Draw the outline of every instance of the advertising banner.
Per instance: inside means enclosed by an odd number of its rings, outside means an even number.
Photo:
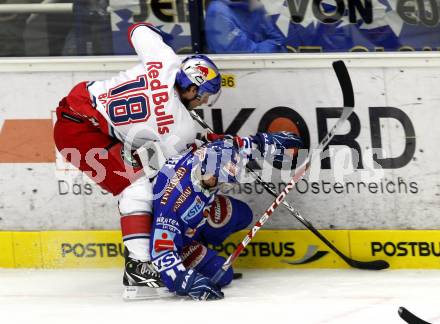
[[[352,251],[356,251],[358,255],[365,258],[380,259],[385,259],[392,263],[392,268],[440,268],[440,247],[439,232],[434,230],[418,231],[410,231],[400,230],[398,231],[350,231],[350,243]]]
[[[122,269],[123,263],[123,245],[120,231],[44,231],[40,232],[0,232],[0,245],[3,251],[0,257],[0,268],[101,268],[118,267]],[[390,269],[440,269],[440,243],[438,231],[426,230],[325,230],[321,232],[343,253],[353,259],[362,261],[385,260],[390,264]],[[291,269],[314,268],[350,268],[346,263],[309,231],[305,230],[261,230],[243,251],[234,264],[234,268],[278,268]],[[243,230],[232,235],[220,245],[213,248],[225,257],[233,253],[248,231]]]
[[[120,232],[110,231],[95,231],[67,232],[54,231],[50,232],[41,232],[42,250],[42,255],[44,262],[44,267],[51,268],[94,267],[101,267],[122,266],[124,249]]]
[[[299,0],[275,1],[263,0],[269,15],[275,20],[278,26],[287,38],[287,44],[292,50],[302,52],[390,51],[439,50],[440,44],[440,27],[439,22],[440,4],[439,0]]]
[[[438,229],[440,225],[437,217],[440,204],[440,169],[438,152],[440,115],[436,113],[440,101],[436,84],[440,74],[439,68],[349,68],[355,92],[356,107],[353,114],[330,144],[330,149],[314,162],[309,173],[286,198],[319,229]],[[106,230],[119,228],[120,217],[117,207],[117,199],[103,190],[64,161],[55,149],[52,132],[55,117],[53,113],[59,101],[78,81],[108,78],[111,72],[3,73],[0,131],[0,230]],[[298,133],[304,141],[304,149],[314,148],[338,118],[342,101],[341,90],[331,67],[304,69],[225,70],[223,93],[214,107],[198,110],[217,133],[238,134],[244,136],[261,131],[291,130]],[[254,181],[229,189],[227,193],[248,203],[254,212],[256,220],[274,200]],[[281,190],[289,180],[295,163],[287,164],[281,169],[270,161],[259,162],[252,166],[275,191]],[[264,228],[276,229],[304,229],[281,205]],[[299,160],[304,156],[301,150],[297,155]]]
[[[256,239],[249,243],[236,262],[236,267],[241,268],[348,268],[348,265],[310,232],[302,230],[294,231],[283,230],[279,231],[262,231],[258,232]],[[344,230],[334,231],[325,230],[321,232],[346,255],[350,254],[349,241],[349,232]],[[227,257],[234,252],[240,241],[242,241],[246,233],[245,231],[241,231],[230,236],[227,241],[214,249],[219,252],[222,256]]]
[[[438,153],[428,148],[440,138],[440,133],[435,131],[439,116],[430,114],[435,108],[431,104],[438,101],[435,89],[430,89],[428,80],[437,78],[435,72],[427,69],[371,69],[354,69],[352,76],[355,91],[356,107],[345,127],[332,141],[322,160],[315,163],[307,177],[298,182],[296,189],[286,200],[293,200],[301,212],[321,228],[391,228],[405,224],[413,228],[438,228],[435,209],[440,203],[439,194],[438,165],[430,162],[438,160]],[[298,132],[304,140],[305,148],[313,148],[322,139],[339,116],[342,99],[339,86],[331,70],[322,69],[282,71],[235,72],[235,87],[225,89],[221,100],[216,108],[204,111],[205,120],[211,122],[216,132],[237,133],[244,135],[262,131],[290,130]],[[250,203],[257,215],[261,214],[274,199],[265,193],[261,185],[253,181],[228,192]],[[261,168],[261,176],[279,192],[290,179],[290,174],[267,163],[256,165]],[[293,217],[280,206],[272,220],[279,228],[296,226]]]
[[[368,52],[399,51],[438,51],[440,47],[440,0],[434,0],[286,0],[261,0],[269,16],[286,38],[286,45],[289,50],[295,52]],[[110,0],[114,54],[134,54],[127,40],[127,29],[131,23],[148,21],[160,27],[166,34],[168,43],[179,53],[191,52],[191,37],[189,24],[188,1],[181,0],[161,1],[133,0],[123,1]],[[203,1],[206,7],[211,1]]]
[[[162,30],[166,36],[166,42],[178,53],[192,53],[190,27],[188,14],[187,1],[181,0],[166,1],[154,0],[149,1],[145,0],[128,0],[124,1],[114,0],[110,0],[109,3],[111,10],[111,20],[113,44],[113,54],[118,55],[135,54],[134,49],[128,44],[127,33],[128,28],[132,23],[145,22],[153,24]]]

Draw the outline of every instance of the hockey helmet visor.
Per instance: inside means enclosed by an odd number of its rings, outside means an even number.
[[[209,107],[212,107],[217,101],[221,94],[221,89],[216,93],[205,92],[200,95],[198,92],[197,96],[197,100],[198,98],[202,103],[206,103]]]

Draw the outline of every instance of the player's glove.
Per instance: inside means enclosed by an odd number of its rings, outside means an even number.
[[[229,141],[237,148],[241,148],[243,145],[243,139],[239,136],[235,136],[227,134],[208,133],[202,136],[202,140],[206,142],[213,142],[219,140],[225,140]]]
[[[210,300],[223,299],[225,295],[221,291],[209,278],[205,277],[196,271],[192,269],[186,271],[179,274],[175,280],[175,290],[177,295],[182,296],[188,296],[195,300]]]
[[[231,135],[225,134],[207,133],[205,133],[203,138],[205,141],[206,142],[213,142],[219,140],[227,139],[231,139],[234,137]]]
[[[284,152],[284,150],[288,149],[297,148],[301,148],[303,143],[300,138],[296,134],[289,132],[283,132],[269,133],[258,133],[252,137],[251,135],[252,142],[256,144],[259,150],[263,156],[268,152],[274,153],[270,150],[270,146],[274,146],[276,150],[274,159],[277,161],[282,161]]]

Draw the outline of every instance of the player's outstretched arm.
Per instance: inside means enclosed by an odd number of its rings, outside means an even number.
[[[282,161],[285,150],[290,149],[298,148],[302,148],[303,143],[300,137],[293,133],[289,132],[281,131],[283,132],[268,133],[264,133],[260,132],[253,136],[249,137],[251,141],[257,148],[263,157],[274,156],[274,160]]]
[[[149,23],[138,23],[131,25],[128,29],[128,39],[130,44],[135,50],[138,56],[143,63],[150,61],[157,61],[162,62],[167,60],[174,61],[178,61],[177,56],[171,47],[166,44],[163,39],[163,35],[161,31],[153,25]]]
[[[233,145],[239,150],[240,155],[247,160],[251,160],[259,158],[267,158],[272,157],[276,161],[282,161],[285,151],[289,149],[302,148],[303,143],[300,137],[293,133],[281,131],[283,132],[267,133],[259,132],[252,136],[243,137],[226,135],[210,134],[207,135],[207,139],[212,141],[221,139],[229,141],[232,141]]]

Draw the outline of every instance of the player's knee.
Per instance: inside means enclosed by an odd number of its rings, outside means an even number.
[[[217,195],[214,200],[210,206],[207,219],[208,223],[212,228],[217,229],[227,228],[231,226],[230,224],[232,219],[233,207],[231,198],[226,196],[221,195]]]
[[[211,278],[213,277],[225,262],[225,258],[218,256],[217,252],[204,246],[204,245],[198,242],[194,241],[184,247],[181,255],[183,263],[186,268],[191,268],[196,270],[205,276]],[[221,287],[228,285],[232,281],[233,277],[233,271],[230,267],[226,272],[221,279],[218,284]]]
[[[139,179],[133,183],[123,190],[120,197],[118,205],[121,215],[127,215],[140,212],[152,214],[152,188],[151,183],[144,177]]]
[[[253,217],[253,213],[250,207],[245,203],[239,200],[234,199],[234,203],[233,207],[234,213],[234,217],[236,217],[236,226],[235,231],[241,230],[247,227],[252,221]]]
[[[234,232],[246,228],[251,222],[253,218],[253,214],[251,209],[247,204],[241,201],[231,197],[227,196],[217,195],[212,205],[211,205],[208,219],[208,223],[212,228],[219,229],[223,228],[227,231],[231,231]]]
[[[205,246],[198,242],[194,241],[189,244],[183,247],[182,252],[182,256],[181,254],[183,264],[187,268],[197,269],[202,266],[208,261],[215,256],[215,252],[209,249]]]

